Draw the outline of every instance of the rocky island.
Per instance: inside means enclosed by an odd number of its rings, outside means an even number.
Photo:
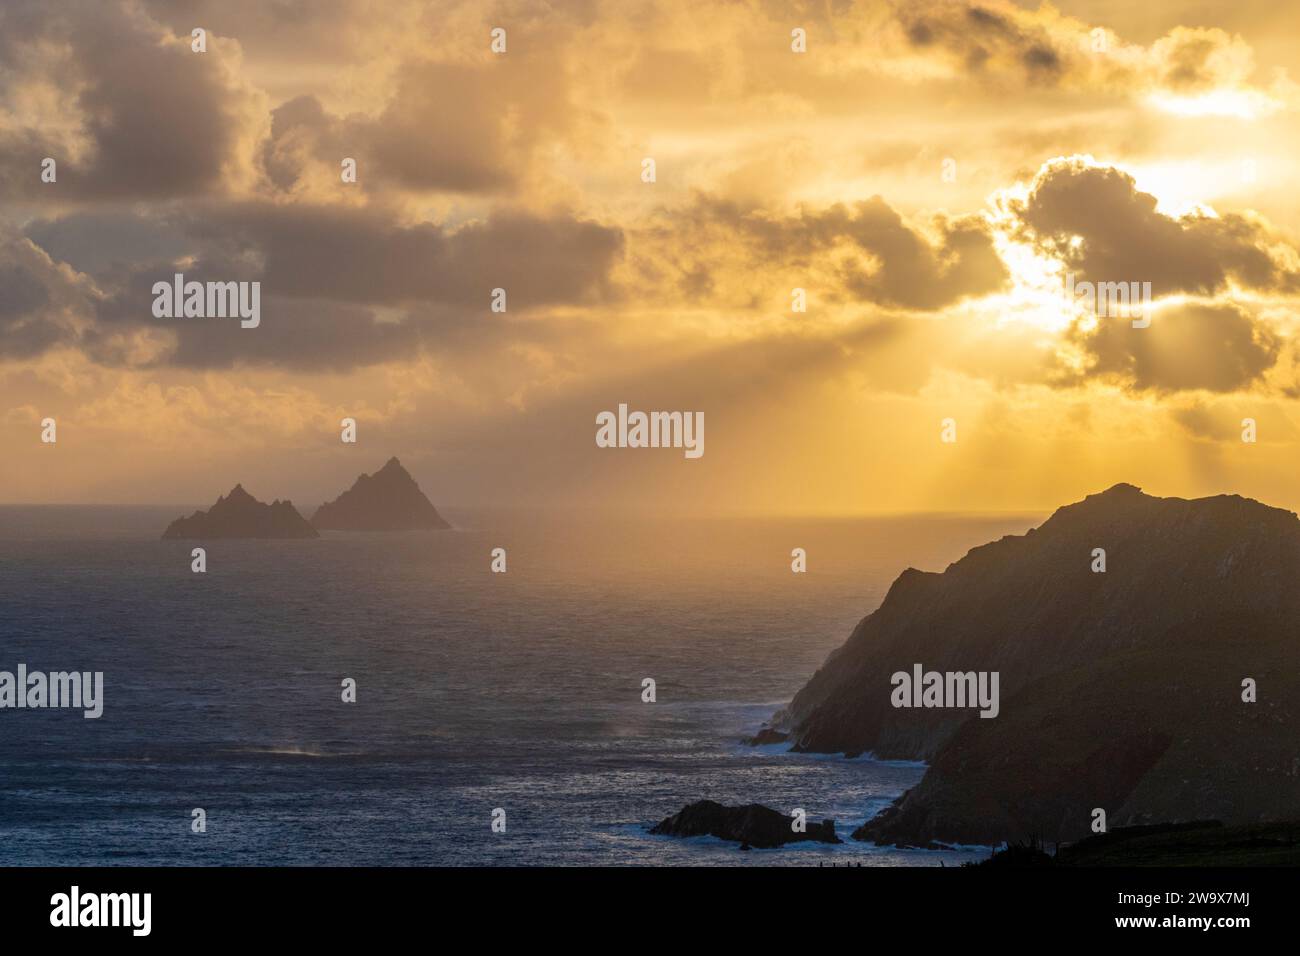
[[[1192,500],[1153,497],[1122,483],[1055,512],[1041,527],[976,548],[939,574],[907,569],[896,580],[879,608],[863,620],[773,723],[792,734],[794,750],[924,760],[930,764],[920,783],[852,834],[853,838],[903,846],[1003,843],[1037,835],[1045,843],[1089,838],[1099,808],[1111,827],[1217,820],[1227,827],[1296,819],[1300,805],[1300,521],[1295,514],[1230,494]],[[1000,673],[1000,708],[991,720],[968,708],[899,706],[891,700],[891,676],[920,664],[949,672]]]
[[[759,804],[729,807],[707,799],[690,804],[650,829],[651,834],[681,837],[711,835],[722,839],[741,843],[742,847],[773,848],[793,842],[811,841],[837,844],[842,842],[835,833],[834,821],[828,819],[818,823],[808,822],[804,831],[800,832],[793,829],[794,818]]]
[[[312,517],[312,526],[321,530],[370,531],[437,530],[451,528],[397,459],[393,457],[378,471],[372,475],[362,474],[350,488],[333,501],[321,505]]]
[[[276,539],[313,538],[319,537],[317,531],[299,514],[290,501],[275,501],[269,505],[256,499],[237,484],[228,495],[220,497],[208,511],[199,510],[189,517],[179,518],[171,523],[162,535],[162,539],[234,539],[243,538]]]

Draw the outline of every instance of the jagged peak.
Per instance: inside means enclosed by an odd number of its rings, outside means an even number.
[[[276,499],[269,505],[256,499],[244,489],[242,483],[236,485],[227,495],[219,497],[209,510],[197,510],[191,516],[177,519],[164,531],[163,538],[289,538],[318,537],[317,531],[295,510],[290,499]]]
[[[1152,502],[1170,499],[1161,499],[1144,493],[1140,487],[1127,482],[1119,482],[1102,491],[1087,495],[1081,500],[1060,506],[1057,510],[1059,512],[1077,509],[1089,509],[1142,501]]]
[[[1163,497],[1146,494],[1139,487],[1127,482],[1119,482],[1104,491],[1085,496],[1082,500],[1058,508],[1051,518],[1061,515],[1089,515],[1117,506],[1122,506],[1126,515],[1135,504],[1145,509],[1173,505],[1187,505],[1200,509],[1216,506],[1228,505],[1248,511],[1294,515],[1291,511],[1266,504],[1255,499],[1236,494],[1217,494],[1188,499],[1175,496]]]
[[[1138,495],[1143,495],[1142,488],[1127,482],[1119,482],[1102,492],[1088,497],[1099,497],[1116,496],[1137,494]]]
[[[322,503],[311,520],[318,527],[331,530],[398,530],[435,529],[449,527],[396,456],[391,456],[381,468],[372,473],[360,475],[349,489],[334,500]]]
[[[1162,499],[1143,493],[1140,487],[1127,482],[1119,482],[1100,492],[1086,495],[1083,499],[1058,507],[1046,524],[1061,516],[1075,516],[1092,515],[1119,507],[1143,504],[1151,504],[1172,499]]]

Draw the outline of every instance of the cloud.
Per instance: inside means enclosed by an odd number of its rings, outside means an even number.
[[[562,15],[550,23],[518,25],[516,46],[505,56],[487,52],[487,27],[476,33],[485,41],[471,53],[433,39],[427,49],[408,50],[386,65],[379,107],[347,113],[328,107],[313,93],[291,98],[273,110],[270,135],[263,145],[262,156],[268,179],[279,189],[338,197],[340,159],[356,158],[359,172],[353,191],[390,193],[517,194],[527,184],[544,151],[566,147],[588,120],[586,108],[575,100],[565,63],[574,40]]]
[[[136,6],[120,2],[79,6],[77,16],[61,16],[55,4],[14,0],[0,6],[0,87],[7,101],[8,122],[0,122],[0,150],[7,158],[0,175],[0,195],[39,201],[172,197],[225,192],[252,176],[252,146],[260,136],[266,110],[265,98],[241,78],[238,42],[210,35],[206,54],[191,52],[189,35],[178,37],[145,16]],[[58,163],[57,185],[40,182],[40,160],[48,156]],[[56,109],[55,116],[21,108],[32,97]]]
[[[838,204],[822,209],[803,208],[796,215],[780,215],[699,194],[689,207],[661,210],[660,223],[638,232],[631,242],[633,254],[643,265],[645,281],[661,288],[670,281],[687,299],[737,306],[782,302],[781,310],[788,310],[791,287],[807,288],[810,296],[825,300],[932,311],[966,298],[1000,290],[1008,274],[994,249],[989,225],[980,217],[934,217],[927,232],[909,225],[879,196],[849,205]],[[722,276],[742,281],[751,291],[743,295],[721,283]],[[771,287],[763,298],[752,291],[759,284]]]
[[[382,211],[321,206],[248,204],[212,209],[190,219],[190,234],[211,236],[235,248],[242,249],[262,263],[261,275],[267,294],[385,305],[413,302],[434,302],[486,310],[493,288],[506,288],[509,308],[521,310],[547,305],[599,302],[608,291],[607,273],[623,250],[621,230],[561,213],[542,215],[505,209],[453,229],[426,222],[402,225]]]
[[[39,315],[49,303],[49,295],[44,285],[33,277],[31,272],[13,263],[0,263],[0,355],[19,358],[34,356],[58,343],[64,336],[64,331],[56,324],[42,320]]]
[[[76,281],[73,271],[57,264],[34,244],[7,230],[0,230],[0,359],[31,359],[50,349],[76,341],[80,324],[88,311],[84,287]]]
[[[931,311],[1002,287],[1007,279],[985,219],[937,217],[924,230],[910,226],[880,198],[782,217],[698,196],[686,209],[665,209],[659,226],[634,233],[560,212],[547,215],[507,209],[453,228],[427,222],[403,224],[388,209],[257,202],[160,206],[151,212],[74,214],[29,223],[26,234],[55,257],[95,278],[95,294],[84,301],[96,321],[70,340],[103,363],[223,367],[243,362],[285,365],[286,369],[343,369],[412,357],[425,349],[463,354],[549,340],[556,308],[589,310],[650,303],[663,309],[684,300],[744,308],[755,305],[754,276],[807,284],[811,300]],[[152,286],[177,272],[194,281],[261,281],[263,325],[252,331],[222,321],[154,319]],[[495,316],[488,308],[493,288],[506,289],[509,313]],[[776,292],[787,309],[791,284]]]
[[[514,185],[527,150],[511,134],[511,119],[520,115],[518,108],[498,95],[496,77],[484,67],[453,64],[429,63],[405,68],[388,106],[377,116],[336,116],[328,113],[316,97],[307,95],[289,101],[273,111],[271,135],[263,146],[263,162],[271,182],[287,191],[313,175],[334,189],[339,182],[340,160],[348,156],[358,162],[358,183],[363,189],[470,192],[501,192]]]
[[[1266,89],[1251,84],[1255,67],[1253,48],[1240,37],[1218,28],[1176,26],[1148,46],[1126,42],[1113,31],[1064,15],[1048,4],[1029,10],[1001,0],[921,0],[896,3],[894,15],[902,35],[904,50],[942,65],[962,79],[973,78],[992,87],[1009,89],[1016,83],[1038,88],[1125,94],[1139,99],[1157,95],[1182,97],[1227,90],[1250,98],[1256,109],[1274,109],[1294,97],[1292,84],[1281,75]]]
[[[1254,68],[1254,58],[1250,47],[1243,39],[1216,28],[1192,28],[1179,26],[1151,45],[1151,57],[1158,85],[1172,92],[1182,94],[1199,93],[1223,87],[1236,88],[1247,83]]]
[[[85,213],[31,223],[27,235],[66,261],[64,283],[81,268],[96,278],[68,291],[96,321],[75,329],[41,319],[43,305],[13,282],[11,346],[31,355],[57,345],[75,345],[102,363],[222,367],[242,362],[283,364],[287,369],[351,368],[414,356],[421,348],[468,350],[544,338],[544,325],[527,321],[530,313],[554,307],[597,305],[613,296],[610,273],[623,251],[621,231],[561,213],[548,216],[506,210],[452,229],[429,223],[402,225],[378,209],[251,203],[166,207],[152,214]],[[159,319],[152,316],[153,284],[180,272],[193,281],[261,281],[262,325],[252,330],[218,319]],[[489,310],[493,288],[506,289],[507,314]],[[114,239],[127,264],[104,255],[104,239]],[[34,252],[51,269],[49,258],[28,241],[28,266]]]
[[[909,44],[918,50],[946,54],[967,72],[976,75],[1002,71],[1014,72],[1033,84],[1056,85],[1068,68],[1057,41],[1046,27],[1018,11],[993,9],[990,5],[958,3],[903,4],[896,9]]]
[[[1129,321],[1102,317],[1091,329],[1078,322],[1068,335],[1071,342],[1080,348],[1086,359],[1086,369],[1063,377],[1064,384],[1075,385],[1088,378],[1117,383],[1132,391],[1163,393],[1196,390],[1227,392],[1243,390],[1257,384],[1277,362],[1283,345],[1277,333],[1240,307],[1230,304],[1189,303],[1157,310],[1148,328],[1133,328]]]
[[[63,262],[78,272],[106,279],[129,272],[133,266],[142,262],[177,260],[198,251],[197,243],[188,239],[178,223],[166,217],[165,210],[130,212],[114,209],[91,209],[27,222],[22,233],[55,260]]]
[[[1240,440],[1240,426],[1228,417],[1217,414],[1201,402],[1185,406],[1175,406],[1170,409],[1170,416],[1193,437],[1214,441]]]
[[[1293,292],[1300,288],[1300,272],[1275,260],[1270,249],[1281,241],[1263,223],[1240,214],[1212,215],[1200,211],[1175,218],[1158,211],[1156,197],[1138,190],[1133,177],[1119,169],[1098,164],[1084,157],[1054,159],[1039,171],[1026,198],[1006,198],[1005,207],[1017,221],[1019,235],[1059,261],[1084,281],[1150,281],[1154,297],[1183,293],[1208,295],[1223,291],[1230,281],[1242,287],[1264,291]]]

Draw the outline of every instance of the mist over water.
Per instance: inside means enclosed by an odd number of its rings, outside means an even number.
[[[158,541],[177,508],[0,507],[0,669],[104,671],[104,716],[94,721],[68,710],[0,710],[0,864],[406,864],[796,864],[939,865],[982,855],[892,850],[849,842],[850,830],[921,778],[922,766],[795,754],[738,743],[794,694],[908,565],[938,571],[976,545],[1035,525],[1037,517],[751,520],[599,519],[573,514],[444,510],[458,531],[386,535],[325,532],[320,541]],[[810,821],[833,816],[845,846],[808,845],[742,853],[731,843],[651,837],[644,828],[702,798],[807,810]],[[190,549],[206,546],[208,573],[190,572]],[[507,548],[508,573],[488,572],[494,547]],[[789,571],[794,546],[808,551],[808,574]],[[207,833],[190,833],[191,809],[207,810]],[[342,704],[340,681],[356,679],[358,703]],[[644,677],[656,679],[658,703],[640,702]],[[507,833],[489,830],[495,807],[507,809]]]

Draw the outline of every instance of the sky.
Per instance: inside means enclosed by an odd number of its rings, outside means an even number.
[[[5,0],[0,26],[0,503],[209,503],[239,482],[258,498],[320,503],[397,455],[436,504],[794,515],[1047,510],[1126,480],[1155,495],[1241,494],[1300,511],[1300,374],[1296,305],[1300,295],[1300,88],[1292,74],[1300,5],[1268,2],[716,2],[404,2],[400,0],[136,0],[91,4]],[[596,447],[596,415],[619,407],[704,413],[706,451]],[[190,280],[260,282],[261,321],[155,317],[153,285],[180,272]],[[1145,328],[1066,297],[1066,281],[1151,283]],[[345,417],[357,421],[356,444],[339,440]],[[57,422],[57,442],[42,442],[44,419]]]

